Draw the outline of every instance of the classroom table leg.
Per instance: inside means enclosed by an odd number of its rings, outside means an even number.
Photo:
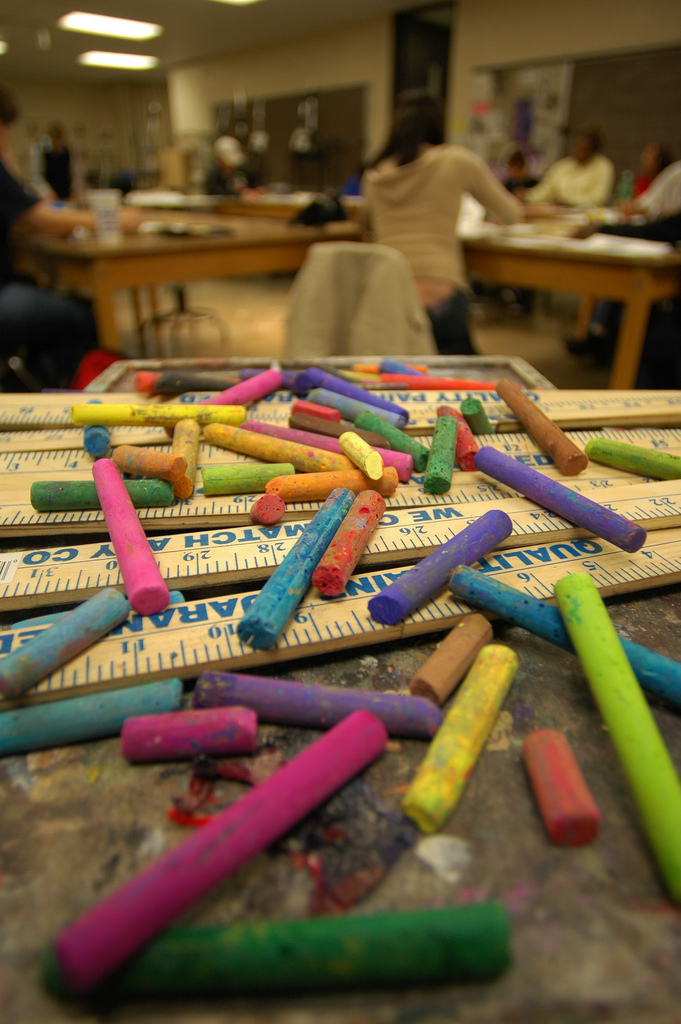
[[[629,300],[625,303],[616,345],[613,363],[608,386],[614,389],[629,389],[634,388],[652,304],[649,286],[649,275],[644,273],[636,276],[633,282]]]
[[[93,308],[97,329],[99,347],[112,352],[121,352],[121,347],[117,327],[113,291],[109,284],[106,268],[97,268],[93,280]]]
[[[595,306],[598,300],[598,296],[591,294],[584,294],[581,298],[577,319],[575,332],[578,339],[586,339],[589,327]]]

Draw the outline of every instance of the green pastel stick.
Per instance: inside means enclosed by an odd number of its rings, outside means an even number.
[[[93,479],[82,481],[37,481],[32,484],[30,490],[30,502],[34,509],[43,512],[101,509],[101,504]],[[171,505],[174,500],[173,485],[165,481],[156,479],[124,480],[124,484],[134,507],[141,508]]]
[[[559,580],[555,587],[555,594],[562,617],[627,777],[659,869],[672,900],[681,903],[681,783],[644,695],[631,667],[595,584],[586,573],[572,573]]]
[[[471,396],[463,400],[460,406],[460,411],[468,423],[471,429],[474,434],[491,434],[495,433],[494,429],[480,400]]]
[[[589,439],[585,447],[585,453],[593,461],[634,473],[661,479],[681,479],[681,457],[658,449],[649,449],[608,438]]]
[[[261,464],[244,464],[210,465],[199,468],[202,477],[204,494],[209,496],[227,494],[265,492],[267,482],[278,476],[295,474],[295,467],[290,463],[266,463]]]
[[[408,454],[412,456],[414,469],[418,472],[423,472],[427,464],[429,449],[413,438],[406,434],[402,430],[387,422],[384,418],[369,411],[361,411],[354,421],[354,425],[364,430],[373,431],[386,439],[390,443],[391,449]]]
[[[428,493],[442,494],[450,489],[455,460],[456,444],[458,428],[457,420],[452,416],[443,416],[438,418],[434,428],[433,440],[427,463],[424,479],[424,490]]]
[[[226,926],[170,929],[90,994],[115,998],[225,995],[377,987],[446,983],[468,979],[489,979],[501,973],[510,963],[509,920],[504,906],[494,903],[476,903],[456,907],[347,916],[317,917],[300,920],[276,920]],[[42,965],[43,983],[51,993],[62,996],[72,994],[60,970],[52,945],[46,948]]]

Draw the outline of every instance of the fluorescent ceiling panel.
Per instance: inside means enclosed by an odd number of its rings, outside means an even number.
[[[158,58],[151,56],[132,54],[97,51],[89,51],[79,55],[78,62],[83,65],[134,70],[145,70],[156,67],[158,63]]]
[[[57,22],[58,27],[67,30],[111,37],[141,40],[153,38],[161,34],[163,30],[161,26],[156,24],[113,17],[103,16],[81,12],[72,12],[60,18]]]

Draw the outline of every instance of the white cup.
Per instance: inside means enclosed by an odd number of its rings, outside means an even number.
[[[86,198],[87,204],[94,216],[96,233],[99,240],[108,243],[116,243],[121,241],[123,235],[119,219],[119,213],[122,196],[121,189],[93,189],[87,191]]]

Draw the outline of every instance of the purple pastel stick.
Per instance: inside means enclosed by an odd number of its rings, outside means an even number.
[[[432,701],[406,694],[385,693],[349,688],[311,684],[274,678],[232,673],[203,672],[198,680],[193,694],[193,706],[200,708],[213,708],[236,705],[254,709],[261,721],[323,729],[329,728],[357,709],[367,710],[381,720],[389,734],[393,735],[426,739],[434,736],[442,721],[442,712]]]
[[[121,734],[121,755],[132,763],[155,761],[192,759],[200,754],[223,756],[253,752],[257,747],[257,715],[248,707],[232,707],[228,709],[218,708],[208,711],[179,711],[167,714],[154,714],[131,717],[125,721]]]
[[[482,446],[474,456],[475,468],[496,480],[513,488],[526,497],[563,517],[570,522],[588,530],[597,536],[630,553],[638,551],[646,541],[647,533],[643,527],[553,479],[544,476],[540,473],[490,446]]]
[[[393,625],[408,615],[445,585],[454,569],[461,564],[472,564],[491,551],[512,533],[512,521],[506,513],[492,509],[420,561],[368,602],[368,609],[372,618],[383,624]]]
[[[275,424],[254,420],[247,420],[242,424],[242,428],[297,442],[305,445],[343,454],[340,444],[337,438]],[[396,469],[399,479],[403,482],[409,481],[413,472],[413,459],[411,455],[379,447],[374,448],[381,456],[385,466],[392,466]]]
[[[373,761],[384,749],[388,734],[380,721],[368,712],[357,710],[293,758],[290,762],[199,829],[66,928],[55,941],[55,952],[66,982],[76,992],[88,991],[145,945],[190,906],[256,854],[264,850]]]
[[[197,404],[220,405],[242,405],[246,403],[256,401],[282,387],[283,379],[281,372],[275,369],[269,369],[245,380],[219,393],[202,400]]]
[[[309,391],[315,388],[324,388],[387,411],[402,417],[404,426],[409,420],[408,410],[394,403],[382,398],[376,394],[312,366],[297,376],[295,389]]]

